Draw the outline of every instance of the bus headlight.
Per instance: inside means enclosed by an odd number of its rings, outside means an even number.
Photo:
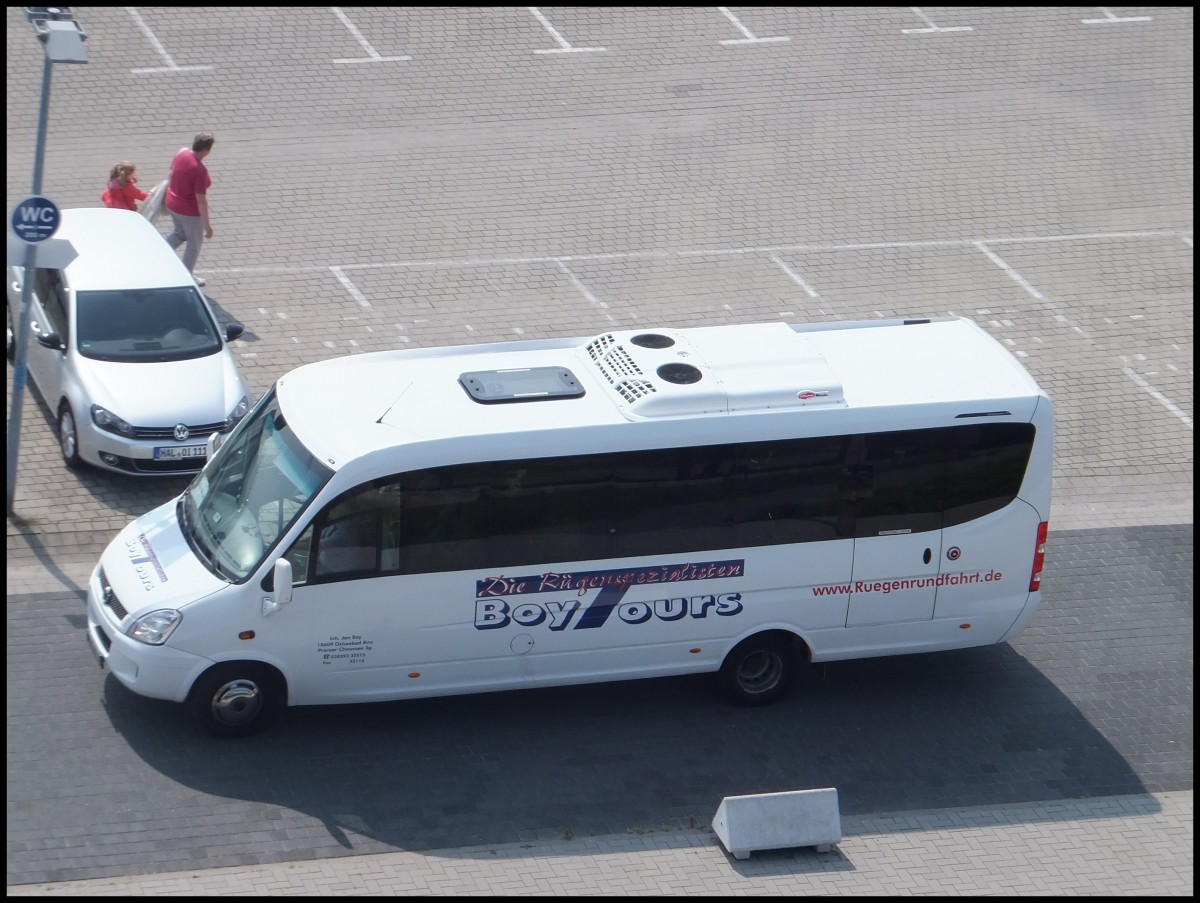
[[[151,645],[163,645],[181,621],[182,613],[176,610],[164,609],[150,612],[136,619],[127,630],[127,635],[141,642]]]

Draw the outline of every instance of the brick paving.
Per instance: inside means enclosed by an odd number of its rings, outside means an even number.
[[[43,191],[64,207],[94,205],[111,164],[132,156],[147,185],[196,130],[214,130],[214,230],[197,267],[220,314],[248,327],[234,352],[254,392],[302,362],[382,348],[595,333],[620,326],[968,314],[1018,354],[1056,401],[1057,421],[1048,606],[1018,643],[972,655],[840,666],[815,698],[730,725],[766,747],[740,744],[727,772],[689,751],[690,779],[640,784],[624,770],[663,750],[712,746],[706,698],[683,683],[537,696],[564,721],[528,715],[517,701],[410,706],[396,728],[390,710],[295,713],[287,744],[253,744],[247,757],[190,742],[174,710],[144,705],[99,683],[80,636],[79,595],[99,551],[123,523],[178,493],[184,484],[64,470],[57,456],[50,409],[34,392],[25,398],[15,516],[7,521],[9,895],[226,894],[985,894],[1192,894],[1193,161],[1191,8],[542,8],[392,8],[74,8],[88,32],[89,64],[54,67]],[[735,862],[706,829],[712,787],[787,781],[802,773],[837,776],[846,837],[833,855],[789,850]],[[28,194],[42,53],[18,7],[7,9],[8,206]],[[426,796],[396,812],[383,801],[409,786],[347,779],[401,758]],[[560,785],[525,776],[530,728],[537,738]],[[477,750],[452,727],[486,724],[498,747]],[[863,743],[862,725],[889,730],[890,744]],[[604,737],[606,748],[577,752],[577,737]]]
[[[805,849],[753,853],[747,861],[732,858],[711,831],[670,832],[440,850],[423,853],[403,852],[61,883],[9,886],[9,896],[687,896],[825,895],[974,896],[1045,895],[1096,896],[1193,896],[1193,792],[1172,793],[966,809],[940,809],[843,818],[843,840],[828,854]]]

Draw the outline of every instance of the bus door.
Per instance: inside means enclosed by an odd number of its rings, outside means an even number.
[[[937,596],[936,617],[964,618],[980,626],[983,618],[994,617],[994,627],[1001,635],[1027,602],[1033,557],[1041,516],[1032,506],[1017,498],[1026,474],[1035,436],[1033,424],[1008,422],[956,428],[949,438],[943,536],[942,577]]]
[[[293,564],[294,588],[291,602],[265,620],[259,635],[270,638],[286,661],[297,663],[294,696],[308,704],[415,695],[434,695],[469,690],[513,688],[525,683],[521,658],[504,637],[476,629],[475,589],[466,573],[416,572],[423,569],[410,560],[421,552],[404,548],[401,540],[399,494],[396,483],[378,481],[341,496],[319,514],[285,555]]]
[[[854,559],[846,626],[851,627],[928,620],[933,617],[941,555],[944,456],[939,430],[885,432],[854,438],[842,484],[843,502],[854,510]]]

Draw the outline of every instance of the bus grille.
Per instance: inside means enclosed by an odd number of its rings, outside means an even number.
[[[101,585],[104,604],[111,609],[114,614],[119,620],[123,620],[128,616],[128,612],[124,607],[115,593],[106,577],[105,571],[101,568],[99,574],[99,578]]]

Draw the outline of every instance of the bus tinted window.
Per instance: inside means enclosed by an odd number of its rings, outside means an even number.
[[[1023,481],[1033,444],[1035,429],[1032,424],[1003,423],[947,429],[947,461],[944,508],[944,526],[952,526],[978,518],[1004,507],[1015,499]]]
[[[706,446],[686,449],[657,449],[607,457],[613,474],[610,497],[613,505],[613,519],[607,557],[655,554],[661,549],[669,554],[733,546],[733,454],[730,446]]]
[[[941,529],[946,437],[942,429],[879,433],[858,437],[851,443],[851,461],[853,469],[856,507],[855,536],[870,537],[895,532],[915,533]]]
[[[1023,479],[1034,437],[1032,425],[1001,423],[868,434],[474,463],[433,468],[375,481],[341,497],[320,516],[313,578],[319,581],[385,574],[422,573],[693,552],[931,531],[981,517],[1013,502]]]
[[[739,478],[736,482],[736,546],[768,545],[826,540],[850,536],[851,517],[847,517],[839,491],[839,482],[849,440],[845,437],[823,438],[742,444],[739,448]]]

